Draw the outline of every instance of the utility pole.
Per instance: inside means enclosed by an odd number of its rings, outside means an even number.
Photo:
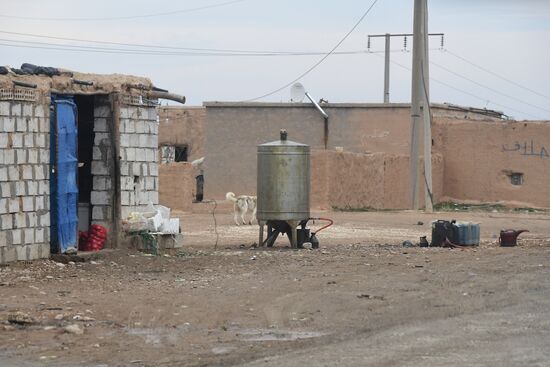
[[[416,210],[419,209],[418,191],[419,181],[419,171],[418,167],[419,155],[419,146],[421,142],[421,134],[423,130],[424,157],[424,177],[423,181],[425,189],[425,209],[429,212],[433,211],[432,179],[431,164],[431,149],[432,145],[431,132],[431,121],[429,107],[429,66],[427,58],[428,48],[427,0],[415,0],[414,5],[413,55],[412,88],[410,142],[410,196],[412,208]]]
[[[371,52],[370,51],[371,47],[371,38],[379,38],[383,37],[385,40],[385,51],[384,49],[385,57],[384,80],[384,92],[383,99],[384,103],[390,103],[390,67],[391,37],[403,37],[403,51],[407,51],[407,41],[408,37],[413,37],[413,34],[404,34],[406,33],[392,34],[387,33],[385,34],[378,34],[368,35],[367,51]],[[443,49],[444,37],[444,33],[431,33],[427,36],[436,36],[441,37],[441,46]],[[430,51],[426,47],[426,53]]]

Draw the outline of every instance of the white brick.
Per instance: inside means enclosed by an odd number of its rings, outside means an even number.
[[[106,207],[100,206],[93,206],[92,211],[92,220],[105,220],[104,213],[104,208]]]
[[[158,131],[159,125],[158,121],[154,123],[151,126],[151,133],[156,136],[158,135]]]
[[[130,135],[126,134],[120,134],[120,147],[127,147],[131,146],[130,141]]]
[[[12,104],[11,102],[11,112],[10,112],[12,116],[22,116],[22,104],[13,102]]]
[[[147,192],[145,191],[141,191],[138,193],[138,200],[137,204],[140,205],[145,205],[149,203],[149,197]]]
[[[36,149],[29,149],[28,152],[28,160],[27,158],[28,163],[35,164],[39,163],[38,162],[38,150]]]
[[[19,165],[28,163],[27,162],[27,150],[23,149],[15,149],[16,157],[15,162]]]
[[[15,213],[19,212],[20,208],[19,202],[19,198],[14,198],[16,199],[8,199],[8,212],[11,213]]]
[[[33,116],[33,105],[31,104],[23,104],[23,108],[22,113],[24,117],[29,116],[29,117]]]
[[[10,114],[10,102],[6,102],[2,101],[4,102],[0,102],[0,115],[5,116],[9,116]]]
[[[12,147],[15,148],[23,148],[23,134],[21,133],[13,133],[12,136]]]
[[[40,215],[39,219],[39,223],[41,227],[49,227],[50,225],[50,213],[45,213],[47,214]]]
[[[148,176],[149,174],[148,169],[148,165],[147,163],[143,163],[142,165],[141,163],[141,175],[144,176]]]
[[[157,150],[158,149],[147,149],[146,152],[146,161],[149,162],[156,162],[157,160],[156,156]]]
[[[45,109],[43,105],[41,104],[37,104],[35,107],[34,116],[39,117],[46,117],[45,113]]]
[[[50,191],[49,181],[43,180],[45,181],[39,181],[38,194],[41,195],[49,195]]]
[[[109,173],[109,171],[107,165],[102,161],[92,161],[91,173],[94,175],[108,175]]]
[[[41,243],[45,242],[44,233],[45,235],[45,230],[42,228],[37,228],[39,229],[35,229],[35,242],[37,243]]]
[[[123,121],[124,128],[124,132],[127,133],[135,133],[136,131],[135,122],[132,120],[120,120]]]
[[[30,212],[26,214],[26,220],[28,227],[36,227],[37,225],[37,216],[35,212]]]
[[[32,196],[33,196],[37,195],[38,191],[38,185],[37,181],[28,181],[26,182],[27,188],[27,195]]]
[[[14,132],[15,130],[15,119],[10,117],[2,117],[3,122],[2,127],[2,132]]]
[[[98,191],[102,191],[107,190],[106,183],[106,178],[104,177],[97,176],[93,176],[92,180],[92,184],[93,190]]]
[[[35,166],[34,167],[34,174],[35,180],[44,180],[45,178],[45,169],[46,169],[44,165],[37,165]]]
[[[129,107],[121,107],[120,110],[120,118],[122,119],[126,119],[130,118],[131,111],[130,113]]]
[[[8,180],[8,168],[6,167],[0,167],[0,182],[7,182]]]
[[[11,181],[18,181],[20,177],[20,171],[18,166],[9,166],[8,169],[8,179]]]
[[[136,134],[131,134],[130,137],[130,146],[135,147],[140,147],[140,135]]]
[[[131,166],[132,166],[131,175],[136,176],[141,176],[141,164],[139,163],[132,163]]]
[[[24,134],[24,146],[27,148],[34,148],[34,134],[30,133],[26,133],[28,134]]]
[[[4,155],[3,163],[7,165],[14,164],[15,162],[15,150],[11,149],[7,149],[3,150],[3,157]]]
[[[38,132],[39,130],[39,120],[36,118],[28,118],[27,121],[28,126],[27,129],[28,132]]]
[[[25,213],[20,213],[22,212],[14,214],[14,228],[26,228],[27,226],[27,217]]]
[[[34,228],[27,228],[23,230],[24,236],[24,243],[27,244],[31,244],[35,243],[34,232],[35,232]]]
[[[103,161],[104,159],[101,149],[99,147],[95,147],[95,145],[92,150],[92,159],[95,160],[99,161]]]
[[[130,191],[134,189],[134,179],[131,177],[125,176],[121,176],[120,181],[121,179],[121,190],[126,190]]]
[[[111,113],[111,110],[109,106],[96,106],[94,109],[94,117],[97,118],[101,118],[110,117]]]
[[[125,149],[126,153],[126,161],[135,161],[136,159],[136,148],[127,148]]]
[[[146,153],[144,148],[136,148],[135,151],[135,161],[142,162],[146,160]]]
[[[130,205],[129,200],[129,192],[127,191],[121,191],[121,205],[126,205],[124,206]]]
[[[0,200],[0,214],[7,214],[8,212],[8,199],[3,198],[1,199]]]
[[[136,205],[136,195],[134,191],[130,191],[129,194],[129,205],[131,206]]]
[[[148,130],[146,125],[144,121],[138,120],[139,121],[135,121],[135,132],[139,134],[144,134],[148,132],[147,130]]]
[[[145,180],[145,189],[148,190],[156,190],[155,181],[155,177],[146,177]]]
[[[11,197],[11,192],[12,192],[11,188],[11,184],[8,182],[3,182],[1,183],[0,184],[0,196],[5,198],[7,197]],[[0,167],[0,171],[2,170]]]
[[[91,196],[91,204],[94,205],[108,205],[109,203],[109,196],[107,191],[92,191]]]
[[[49,127],[50,127],[48,118],[39,118],[39,131],[43,133],[49,133]]]
[[[149,163],[149,175],[152,176],[158,176],[158,163]]]
[[[19,132],[27,132],[27,123],[25,118],[18,117],[17,119],[16,117],[16,131]]]
[[[28,165],[23,165],[22,168],[22,179],[25,180],[32,180],[33,178],[33,170],[32,166]]]
[[[129,169],[130,163],[122,162],[120,164],[120,174],[123,175],[129,175]]]
[[[29,212],[34,210],[34,197],[30,196],[24,196],[26,197],[22,197],[23,209],[24,212]]]
[[[3,230],[9,230],[13,228],[13,215],[11,214],[3,214],[5,215],[0,215],[0,229]]]
[[[94,121],[94,127],[93,125],[94,132],[108,132],[107,119],[105,118],[95,118]]]
[[[111,142],[110,139],[110,134],[106,133],[95,133],[94,144],[96,146],[105,145],[109,146]]]
[[[50,164],[50,151],[47,149],[40,149],[40,156],[39,163],[44,164]]]
[[[41,148],[43,148],[47,147],[46,136],[46,134],[42,133],[38,133],[40,134],[35,134],[35,146]]]
[[[7,148],[8,146],[8,134],[6,133],[0,133],[0,148]]]
[[[35,211],[42,210],[46,209],[45,201],[47,197],[45,196],[36,196],[35,199]]]
[[[24,181],[16,181],[14,186],[15,188],[15,196],[25,196],[26,194],[26,185]]]
[[[149,199],[150,202],[156,205],[158,205],[159,201],[158,191],[148,191]]]
[[[15,229],[11,231],[12,242],[11,240],[12,245],[20,245],[22,242],[22,231],[19,229]]]

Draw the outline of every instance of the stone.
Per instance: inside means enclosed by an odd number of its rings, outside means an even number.
[[[92,161],[91,173],[94,175],[108,175],[109,173],[108,167],[107,166],[105,162],[101,161]]]
[[[11,135],[12,141],[12,148],[23,148],[23,134],[21,133],[14,133]]]
[[[13,215],[11,214],[2,214],[4,215],[0,215],[0,229],[3,230],[9,230],[13,228]]]
[[[64,331],[67,333],[78,335],[80,335],[84,334],[84,330],[77,324],[71,324],[64,327]]]
[[[105,118],[100,118],[98,117],[94,119],[94,132],[108,132],[107,119]]]
[[[32,164],[36,164],[39,163],[38,160],[38,154],[39,150],[35,149],[29,149],[28,152],[27,162]]]
[[[8,143],[9,139],[8,138],[8,134],[6,133],[0,133],[0,148],[6,148],[8,147]]]
[[[7,182],[8,180],[8,168],[6,167],[0,167],[0,182]]]
[[[19,198],[15,198],[13,199],[8,199],[8,212],[11,213],[15,213],[19,212],[20,208],[19,202]]]
[[[91,204],[94,205],[105,205],[109,204],[109,201],[110,197],[108,192],[106,191],[92,191],[91,194]]]

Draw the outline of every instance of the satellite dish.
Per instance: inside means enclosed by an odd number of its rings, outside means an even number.
[[[295,83],[291,88],[290,95],[291,93],[291,102],[298,103],[302,102],[306,94],[306,91],[304,87],[301,83]]]

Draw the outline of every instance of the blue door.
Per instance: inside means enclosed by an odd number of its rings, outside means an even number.
[[[63,96],[52,96],[50,124],[50,153],[51,169],[50,182],[51,248],[52,252],[59,253],[65,253],[77,250],[78,243],[77,228],[78,224],[77,211],[78,190],[77,181],[77,135],[76,106],[71,97]]]

